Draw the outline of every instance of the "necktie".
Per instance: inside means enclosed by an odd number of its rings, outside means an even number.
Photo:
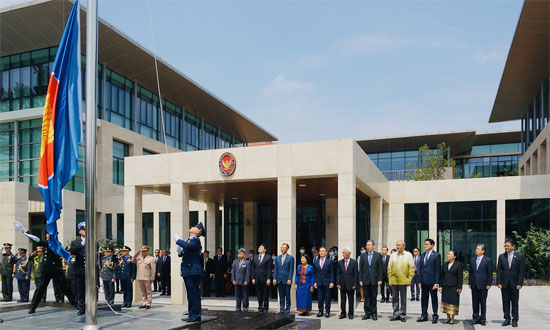
[[[477,259],[476,272],[478,270],[481,260],[481,259],[479,256]]]
[[[283,253],[282,260],[282,264],[280,265],[284,265],[285,256]]]
[[[415,256],[414,258],[415,270],[417,268],[418,256]]]
[[[206,271],[207,258],[206,260],[205,258],[204,262],[203,271]]]
[[[430,252],[426,253],[426,255],[424,263],[426,265],[428,261],[430,256]]]
[[[513,258],[513,252],[508,254],[508,259],[509,267],[510,269],[512,264]]]
[[[320,268],[323,269],[324,259],[323,257],[320,262]]]
[[[164,256],[163,259],[163,264],[166,260],[166,256]]]
[[[368,258],[369,268],[371,266],[372,262],[372,255],[373,254],[369,253]]]
[[[259,258],[259,263],[261,264],[262,263],[263,255],[260,255]]]
[[[244,262],[244,260],[243,258],[240,262],[240,267],[242,267]]]
[[[348,265],[348,260],[350,259],[346,259],[345,264],[345,271],[347,271]]]

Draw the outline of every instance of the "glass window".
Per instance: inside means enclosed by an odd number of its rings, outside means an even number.
[[[201,125],[201,119],[187,112],[185,112],[185,122],[186,150],[189,151],[199,150],[201,143],[200,139]]]
[[[458,255],[458,260],[467,267],[471,258],[475,255],[476,244],[481,243],[485,244],[487,250],[486,255],[496,262],[496,201],[479,201],[477,202],[453,202],[437,203],[438,246],[442,257],[442,261],[446,260],[445,257],[450,249],[455,249]]]
[[[233,145],[232,136],[222,130],[220,130],[220,148],[231,148]]]
[[[356,245],[355,249],[356,255],[360,254],[361,247],[366,246],[367,239],[370,239],[370,200],[359,200],[359,198],[356,202]],[[376,242],[378,244],[382,242]]]
[[[168,250],[170,247],[170,212],[160,212],[159,215],[159,249]]]
[[[117,243],[119,246],[123,246],[124,244],[124,213],[118,213],[117,216]]]
[[[544,229],[550,229],[550,199],[520,199],[516,200],[506,200],[506,237],[515,238],[514,231],[521,235],[528,231],[531,225]]]
[[[134,119],[133,110],[133,82],[114,72],[107,68],[106,75],[106,84],[105,119],[110,122],[133,131],[133,123]]]
[[[268,251],[265,253],[269,254],[273,251],[277,251],[277,249],[275,240],[272,240],[272,233],[276,232],[276,221],[273,221],[273,207],[271,203],[258,203],[257,206],[257,239],[258,245],[263,243]],[[273,228],[275,225],[275,229]]]
[[[142,244],[145,245],[150,246],[148,247],[153,248],[153,213],[142,213]],[[136,247],[136,250],[140,248]]]
[[[112,233],[112,214],[108,213],[110,214],[106,214],[106,238],[110,240],[111,240],[113,236]]]
[[[236,204],[232,205],[226,205],[224,208],[224,237],[225,235],[224,244],[224,251],[232,250],[233,257],[236,257],[236,253],[239,248],[243,247],[244,243],[244,223],[243,219],[244,215],[244,209],[243,204]]]
[[[208,150],[209,149],[215,149],[217,148],[218,132],[218,128],[206,122],[204,124],[204,149]]]
[[[41,142],[42,119],[37,119],[22,121],[19,124],[19,170],[18,177],[20,182],[25,182],[31,186],[38,187],[38,172],[40,152]]]
[[[115,184],[124,185],[124,157],[129,156],[129,145],[115,140],[113,140],[113,183]]]
[[[181,135],[182,115],[183,111],[182,109],[167,101],[163,101],[164,119],[164,123],[166,136],[166,140],[167,144],[173,147],[180,149],[181,147]],[[160,139],[162,143],[163,139]]]
[[[14,157],[14,122],[10,123],[6,123],[0,124],[0,182],[5,181],[14,181],[14,163],[13,165]]]
[[[416,203],[412,204],[404,204],[405,212],[405,239],[406,249],[411,252],[415,248],[419,248],[422,252],[423,243],[429,236],[429,203]]]

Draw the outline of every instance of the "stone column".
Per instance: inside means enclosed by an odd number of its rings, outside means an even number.
[[[142,243],[142,188],[134,186],[124,186],[124,233],[125,245],[129,246],[132,250],[130,253],[131,256],[139,250]],[[141,301],[141,292],[137,284],[137,281],[134,281],[134,290],[133,301],[137,302]]]
[[[189,231],[189,184],[173,183],[171,185],[170,206],[171,210],[170,225],[171,231],[170,235],[172,256],[171,261],[171,304],[177,304],[181,305],[186,303],[187,301],[186,297],[187,295],[183,281],[180,275],[180,259],[177,254],[177,246],[172,238],[173,234],[178,234],[183,238],[187,238]]]
[[[371,232],[370,239],[373,239],[376,243],[376,249],[380,252],[382,248],[383,244],[382,240],[383,234],[383,199],[380,197],[370,197],[370,230]],[[360,252],[359,250],[355,252]]]
[[[404,223],[404,204],[400,203],[395,203],[393,204],[388,204],[388,213],[389,211],[388,220],[388,240],[387,244],[390,250],[395,246],[397,240],[405,240]],[[384,214],[385,210],[386,205],[384,205]],[[404,243],[407,244],[407,242]]]
[[[13,224],[14,220],[19,221],[26,229],[30,229],[29,218],[28,214],[29,202],[28,193],[29,189],[27,184],[19,182],[2,182],[0,185],[0,219],[3,219],[0,222],[0,244],[8,242],[13,244],[12,251],[15,255],[17,248],[22,247],[29,249],[32,247],[31,240],[30,240],[20,232],[16,230]]]
[[[159,231],[160,225],[160,214],[158,211],[154,211],[153,214],[153,246],[150,247],[150,255],[154,255],[154,250],[156,249],[160,249],[160,236],[159,238],[160,229]]]
[[[214,255],[216,250],[216,214],[218,209],[217,204],[210,202],[207,203],[206,228],[206,250],[210,251],[210,255]]]
[[[492,258],[498,257],[501,254],[505,252],[503,245],[505,237],[505,231],[506,219],[505,210],[506,212],[505,204],[505,200],[499,199],[497,202],[496,237],[496,251],[497,255],[495,256],[489,256]]]
[[[390,220],[389,215],[389,204],[387,203],[382,202],[382,220],[383,224],[382,231],[382,238],[381,245],[387,245],[389,249],[390,244],[389,225]]]
[[[256,251],[257,242],[256,227],[257,220],[256,207],[256,202],[244,202],[244,208],[243,212],[244,220],[244,247],[247,251],[252,250]]]
[[[289,247],[288,253],[296,258],[296,179],[289,176],[279,177],[277,187],[278,192],[277,201],[277,233],[278,249],[283,243],[287,243]],[[295,310],[296,300],[296,291],[291,287],[291,310]],[[295,266],[299,261],[295,260]],[[295,274],[295,267],[293,271]]]
[[[356,243],[356,178],[354,174],[350,173],[346,173],[344,174],[338,174],[338,246],[339,257],[341,258],[342,254],[342,250],[344,247],[348,247],[352,249],[352,254],[356,253],[355,249]]]
[[[435,202],[430,202],[429,205],[429,238],[430,238],[437,242],[437,203]],[[419,246],[423,246],[424,242],[419,242]],[[436,249],[440,248],[436,244]],[[404,224],[404,219],[403,222]]]
[[[332,246],[338,245],[338,199],[332,198],[328,198],[325,203],[326,227],[326,246],[327,250]],[[320,249],[320,246],[316,247]]]

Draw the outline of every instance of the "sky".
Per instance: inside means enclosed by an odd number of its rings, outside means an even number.
[[[488,121],[523,2],[518,0],[498,1],[494,0],[368,1],[268,1],[150,0],[157,56],[165,61],[277,137],[281,143],[286,143],[344,138],[366,138],[451,131],[474,130],[481,132],[520,129],[519,121],[489,125]],[[153,50],[153,33],[150,26],[148,0],[99,0],[99,16],[149,50]]]

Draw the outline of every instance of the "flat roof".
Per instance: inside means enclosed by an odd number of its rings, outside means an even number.
[[[490,123],[522,119],[525,113],[533,102],[534,97],[539,93],[542,82],[550,77],[550,0],[525,0],[519,19],[497,93],[489,120]]]
[[[474,130],[468,130],[466,131],[429,133],[410,135],[384,137],[365,139],[357,139],[356,141],[363,150],[367,153],[389,152],[393,151],[416,150],[425,144],[432,148],[436,148],[438,144],[445,142],[450,148],[452,156],[457,155],[469,151],[475,145],[514,143],[521,142],[521,130],[478,133]]]
[[[0,56],[14,54],[58,45],[67,19],[73,4],[70,0],[33,0],[0,7]],[[160,84],[163,98],[183,107],[186,111],[203,118],[208,122],[248,142],[278,141],[275,136],[183,74],[157,56]],[[157,88],[153,54],[106,22],[99,18],[98,29],[98,61],[105,64],[109,68],[131,80],[136,81],[143,87],[156,93]],[[86,10],[81,4],[81,30],[82,54],[85,54],[86,24]]]

